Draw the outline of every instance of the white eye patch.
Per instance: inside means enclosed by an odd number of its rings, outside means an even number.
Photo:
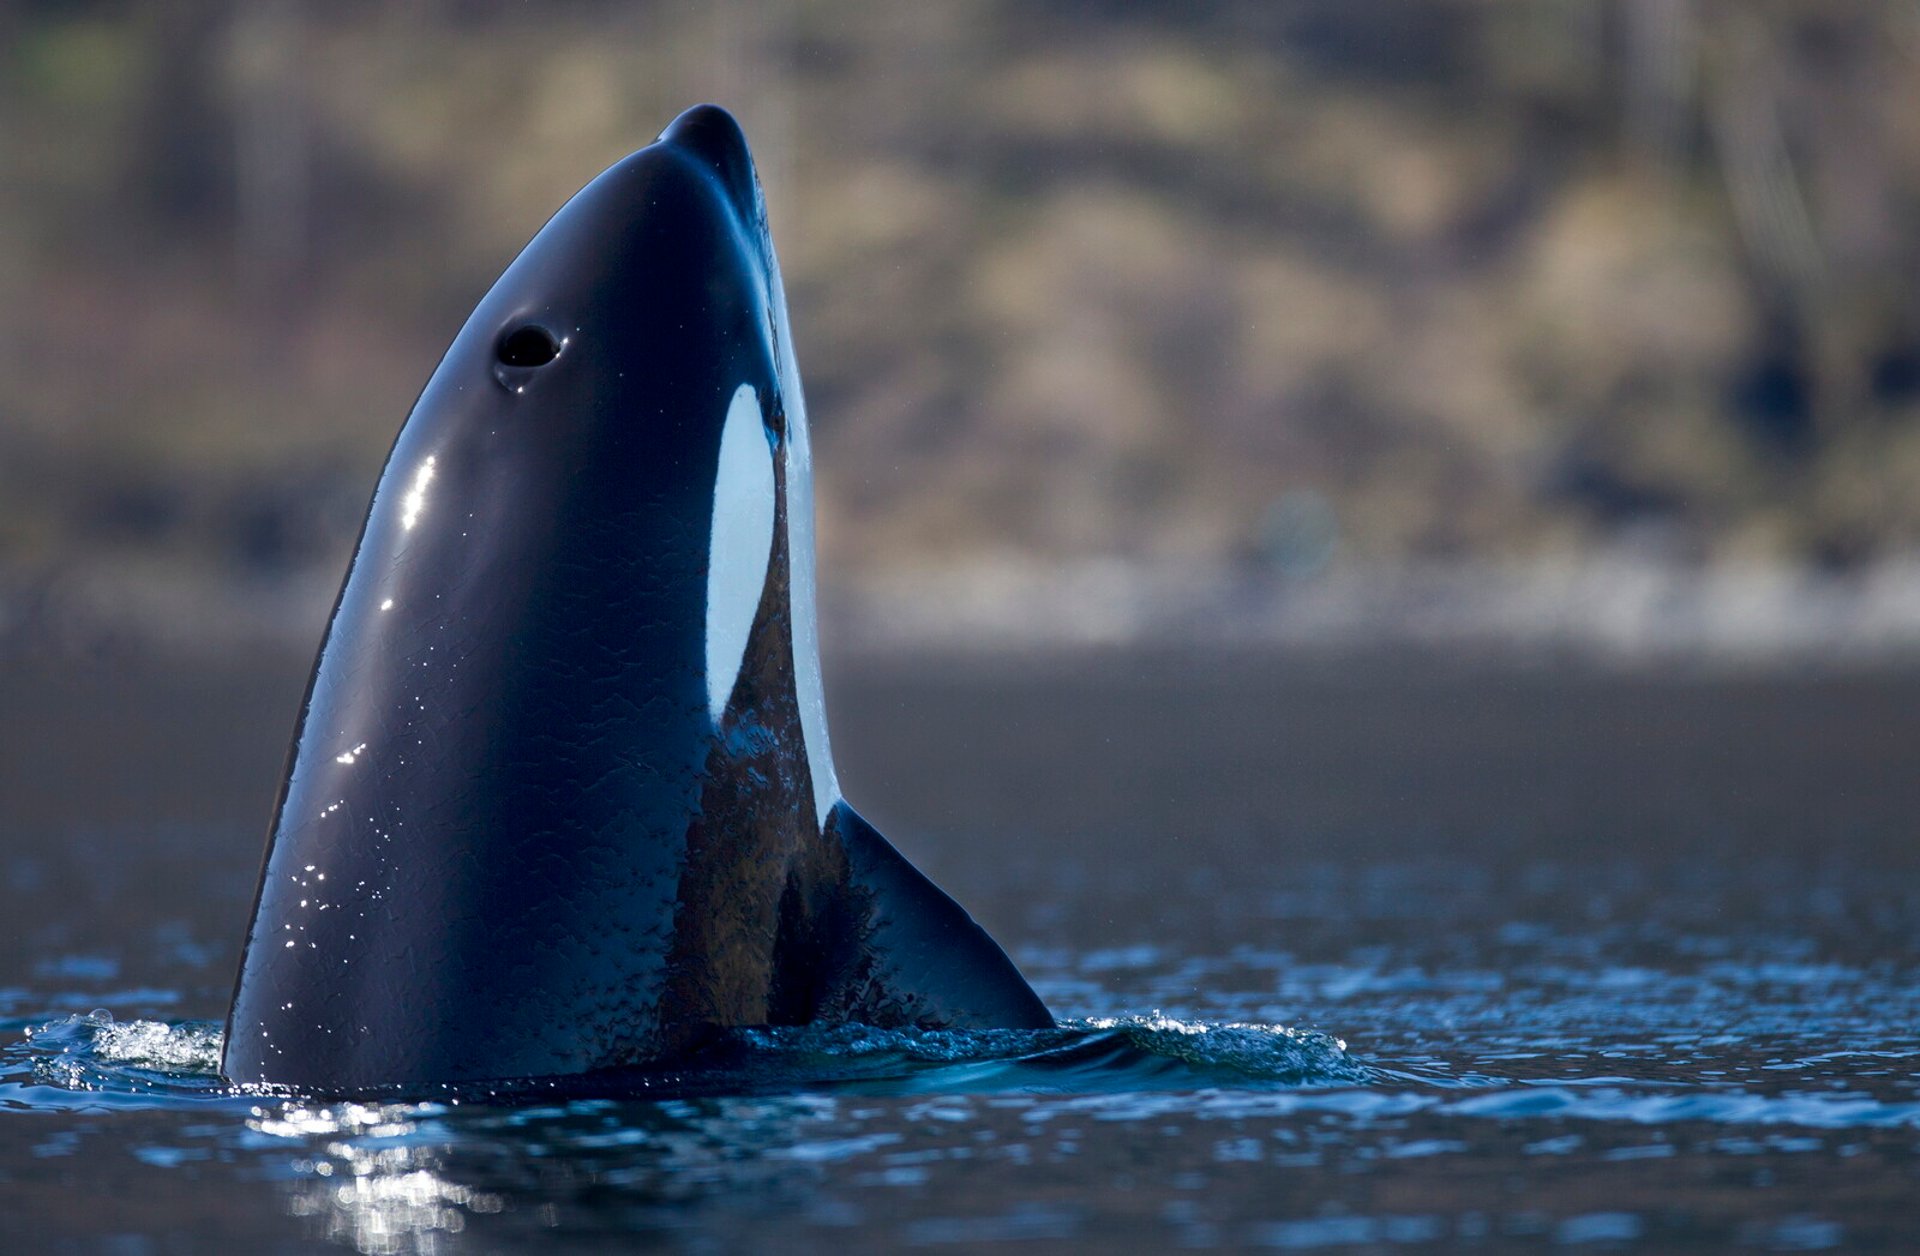
[[[711,718],[717,727],[738,679],[754,618],[763,595],[770,564],[775,522],[775,469],[759,400],[754,387],[743,383],[733,394],[723,426],[713,496],[706,611],[706,674]]]

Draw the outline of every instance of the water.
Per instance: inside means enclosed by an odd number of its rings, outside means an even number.
[[[277,746],[254,750],[283,684],[201,678],[194,736],[127,740],[187,757],[66,804],[106,817],[62,828],[20,801],[30,766],[11,782],[0,892],[0,1236],[36,1250],[461,1252],[600,1248],[614,1235],[669,1249],[851,1251],[1017,1244],[1036,1249],[1908,1250],[1920,1213],[1920,889],[1911,840],[1914,680],[1643,680],[1579,675],[1220,669],[1162,665],[1059,676],[874,670],[834,711],[849,781],[878,816],[922,815],[919,859],[1001,935],[1062,1022],[1054,1031],[969,1034],[810,1029],[735,1034],[703,1068],[629,1079],[610,1097],[518,1090],[343,1103],[227,1090],[212,1071],[257,852],[258,828],[219,817],[264,806]],[[32,737],[42,756],[109,752],[114,739],[76,721],[87,702],[47,691]],[[1055,802],[1022,779],[1045,770]],[[937,760],[933,776],[888,765]]]

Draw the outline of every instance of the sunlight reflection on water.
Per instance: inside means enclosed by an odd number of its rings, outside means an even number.
[[[1252,906],[1273,895],[1222,888],[1212,907],[1234,918],[1217,950],[1163,940],[1080,950],[1068,944],[1024,948],[1020,961],[1055,1005],[1080,1013],[1050,1032],[902,1033],[855,1026],[738,1032],[697,1069],[632,1077],[602,1096],[537,1085],[341,1103],[233,1090],[217,1079],[218,1025],[159,1019],[202,972],[179,922],[157,923],[151,955],[47,965],[34,986],[0,991],[0,1018],[29,1034],[0,1055],[0,1107],[64,1122],[0,1150],[0,1184],[108,1153],[131,1157],[151,1209],[175,1195],[257,1197],[262,1179],[300,1232],[366,1253],[474,1252],[536,1236],[586,1245],[643,1232],[689,1246],[765,1244],[834,1251],[855,1234],[898,1245],[1265,1246],[1306,1250],[1427,1245],[1869,1247],[1913,1221],[1920,1164],[1920,992],[1901,882],[1869,876],[1841,886],[1843,911],[1791,909],[1793,886],[1777,881],[1668,896],[1657,878],[1611,880],[1609,914],[1588,915],[1575,878],[1517,875],[1520,891],[1430,865],[1367,876],[1403,896],[1394,914],[1337,916],[1290,896],[1284,946]],[[1307,873],[1315,894],[1365,906],[1351,880]],[[1700,1174],[1740,1184],[1739,1196],[1687,1191]],[[1826,1204],[1840,1190],[1856,1201],[1843,1216]]]

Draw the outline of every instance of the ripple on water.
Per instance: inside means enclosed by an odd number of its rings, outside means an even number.
[[[1223,1087],[1257,1089],[1364,1084],[1371,1076],[1338,1039],[1323,1033],[1270,1025],[1188,1021],[1157,1014],[1143,1017],[1106,1017],[1062,1023],[1049,1030],[916,1030],[854,1025],[761,1028],[732,1031],[702,1051],[699,1062],[668,1070],[623,1071],[586,1078],[509,1080],[476,1087],[436,1087],[427,1095],[394,1093],[379,1098],[456,1097],[529,1101],[543,1096],[668,1098],[673,1096],[838,1091],[879,1094],[1184,1090]],[[218,1075],[222,1028],[215,1022],[118,1021],[104,1009],[41,1023],[5,1053],[17,1086],[22,1065],[37,1085],[75,1092],[190,1097],[263,1093],[227,1085]]]
[[[581,1079],[536,1079],[361,1096],[370,1101],[504,1102],[537,1115],[536,1102],[822,1093],[884,1096],[1049,1095],[1094,1120],[1134,1119],[1176,1111],[1212,1119],[1322,1112],[1363,1120],[1401,1117],[1418,1112],[1496,1119],[1583,1119],[1646,1125],[1681,1123],[1819,1129],[1920,1128],[1920,1102],[1878,1099],[1855,1092],[1767,1094],[1734,1085],[1663,1086],[1622,1077],[1519,1079],[1486,1074],[1448,1077],[1367,1065],[1331,1035],[1274,1025],[1189,1021],[1157,1014],[1137,1017],[1100,1017],[1063,1023],[1050,1030],[899,1030],[857,1025],[736,1030],[706,1049],[698,1068],[612,1073]],[[59,1093],[157,1100],[275,1097],[299,1102],[289,1090],[232,1087],[218,1076],[222,1027],[211,1021],[119,1020],[98,1010],[47,1021],[5,1052],[0,1084],[18,1106],[62,1107]]]

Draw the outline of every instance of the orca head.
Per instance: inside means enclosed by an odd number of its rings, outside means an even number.
[[[778,393],[773,324],[778,271],[766,233],[764,204],[745,138],[731,116],[715,105],[690,109],[649,145],[608,168],[557,211],[489,292],[449,351],[445,366],[467,374],[490,358],[494,380],[510,394],[539,396],[584,383],[603,401],[618,393],[638,402],[685,399],[719,375],[746,373]],[[776,414],[777,395],[767,397],[769,416]],[[655,440],[680,434],[656,430]]]
[[[418,490],[444,463],[446,445],[504,440],[514,491],[537,495],[551,515],[552,548],[584,563],[597,554],[630,576],[629,589],[654,591],[658,605],[638,615],[695,633],[686,650],[702,672],[706,720],[719,729],[767,596],[786,603],[765,608],[790,638],[794,693],[805,734],[817,821],[839,797],[826,735],[815,625],[810,457],[805,408],[786,324],[785,300],[757,176],[742,129],[723,108],[702,104],[683,113],[651,144],[613,165],[569,200],[536,235],[479,304],[423,392],[390,464],[387,481]],[[405,498],[389,512],[408,516]]]

